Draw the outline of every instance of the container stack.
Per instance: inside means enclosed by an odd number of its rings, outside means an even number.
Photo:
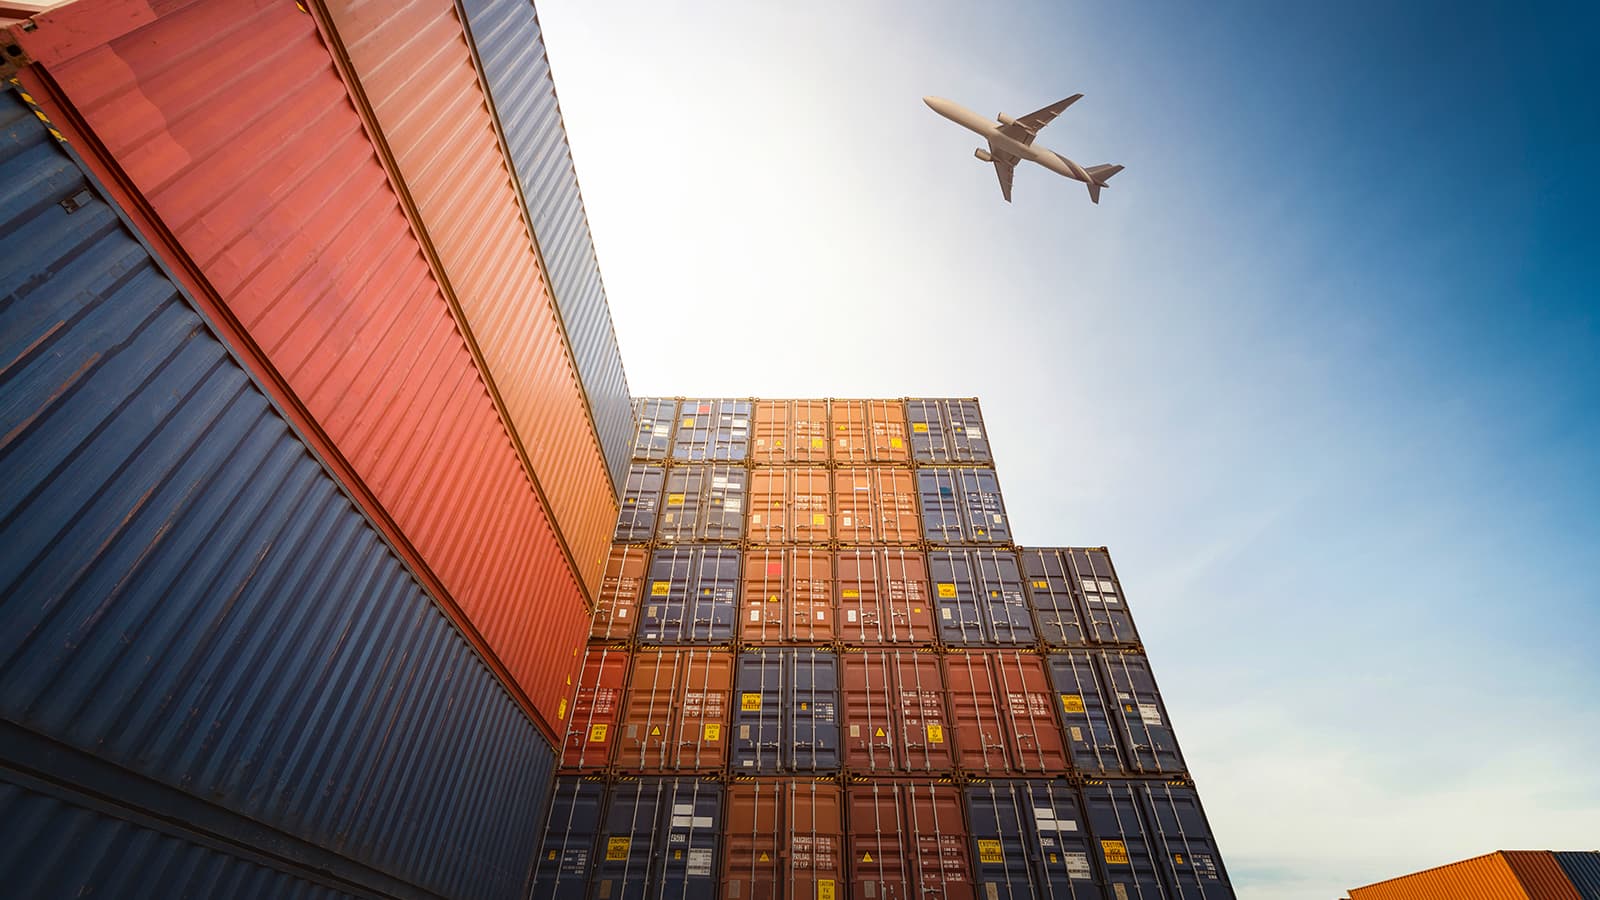
[[[636,400],[633,450],[533,881],[535,898],[706,897],[827,900],[930,897],[1221,898],[1234,896],[1106,549],[1015,547],[978,403],[973,399],[795,400],[653,398]]]

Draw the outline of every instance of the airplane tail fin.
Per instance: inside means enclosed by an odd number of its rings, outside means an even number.
[[[1106,164],[1088,168],[1084,171],[1089,176],[1089,180],[1086,184],[1092,202],[1098,204],[1100,190],[1106,186],[1110,178],[1124,169],[1121,165]]]

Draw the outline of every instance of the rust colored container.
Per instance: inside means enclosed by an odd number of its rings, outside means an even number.
[[[853,773],[897,774],[948,773],[954,768],[953,741],[941,667],[937,656],[930,650],[852,650],[841,656],[841,722],[844,765]]]
[[[897,548],[870,549],[857,547],[840,550],[836,555],[837,634],[848,645],[928,645],[937,641],[937,628],[929,596],[928,579],[924,558],[920,552]]]
[[[903,544],[918,543],[922,538],[922,524],[918,507],[917,488],[913,470],[879,467],[850,467],[835,470],[833,474],[834,507],[837,539],[846,544],[865,544],[882,543]]]
[[[625,545],[618,545],[613,547],[607,559],[596,610],[591,622],[590,639],[605,641],[625,641],[632,638],[638,619],[645,586],[650,554],[646,549]]]
[[[756,543],[821,543],[831,540],[831,495],[829,470],[805,467],[769,467],[751,471],[750,512],[748,539]]]
[[[898,400],[833,400],[830,405],[833,461],[841,464],[884,463],[905,464],[911,460],[904,405]]]
[[[823,464],[829,460],[829,446],[827,425],[828,405],[826,400],[757,400],[754,405],[751,452],[750,457],[755,465]]]
[[[835,636],[835,614],[832,597],[833,569],[832,555],[826,550],[769,546],[750,547],[745,556],[739,631],[741,641],[760,644],[811,644],[831,642]]]
[[[297,403],[350,467],[358,496],[371,496],[528,697],[555,739],[565,730],[561,720],[589,615],[575,570],[520,458],[478,367],[312,19],[290,3],[204,1],[114,16],[112,4],[80,3],[39,17],[34,31],[12,30],[29,57],[47,72],[81,124],[120,165],[121,184],[144,200],[165,231],[146,235],[175,271],[184,272],[229,336],[252,367]],[[598,573],[601,551],[587,560]],[[55,102],[35,80],[42,100]]]
[[[343,0],[327,0],[326,8],[393,157],[496,390],[528,456],[554,518],[592,592],[598,589],[601,567],[616,514],[616,492],[565,333],[485,97],[461,20],[450,0],[404,0],[375,4]]]
[[[1044,663],[1036,653],[1020,650],[952,652],[942,658],[955,733],[959,767],[971,775],[1065,775],[1069,765],[1062,731],[1055,718],[1053,695]]]
[[[720,771],[726,762],[734,661],[732,651],[678,648],[636,651],[623,710],[622,722],[614,763],[622,771],[638,774],[678,772],[711,774]]]
[[[626,644],[588,645],[574,694],[561,763],[562,769],[578,772],[599,771],[608,765],[616,737],[628,675],[630,655]]]
[[[1581,896],[1549,851],[1499,851],[1350,890],[1351,900],[1460,900],[1465,897],[1480,900],[1579,900]]]
[[[836,780],[740,778],[728,787],[725,795],[722,881],[724,896],[744,900],[808,900],[844,897],[844,795]]]
[[[926,781],[902,781],[879,778],[864,784],[853,784],[846,788],[848,874],[856,896],[888,900],[974,900],[975,895],[961,793],[952,784]]]

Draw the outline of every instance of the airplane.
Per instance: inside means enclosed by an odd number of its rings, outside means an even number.
[[[993,163],[1005,201],[1010,202],[1015,165],[1023,159],[1031,160],[1056,173],[1085,183],[1092,202],[1098,204],[1100,191],[1111,177],[1123,170],[1124,166],[1107,164],[1084,168],[1064,156],[1034,144],[1036,133],[1083,96],[1081,92],[1016,119],[1001,112],[993,122],[944,98],[928,96],[922,99],[934,112],[975,132],[987,140],[989,149],[978,148],[975,152],[976,159]]]

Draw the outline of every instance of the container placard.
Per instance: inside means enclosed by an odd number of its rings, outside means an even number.
[[[1101,840],[1103,855],[1107,864],[1129,865],[1129,860],[1125,844],[1119,840]]]
[[[741,711],[760,711],[761,707],[761,693],[741,693]]]
[[[631,839],[626,837],[612,837],[607,840],[606,861],[622,861],[628,858]]]
[[[1003,863],[1003,855],[1000,841],[989,839],[978,839],[979,863],[991,863],[998,864]]]
[[[1075,694],[1061,694],[1061,699],[1064,713],[1083,713],[1086,711],[1084,701],[1081,695]]]

